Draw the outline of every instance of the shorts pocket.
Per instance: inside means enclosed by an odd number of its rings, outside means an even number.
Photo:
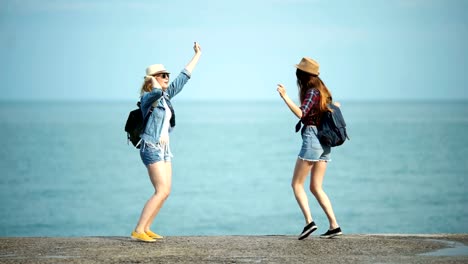
[[[323,148],[322,147],[316,135],[311,131],[312,134],[310,134],[304,133],[302,137],[303,139],[302,149],[316,149],[318,150]]]
[[[162,146],[158,143],[157,144],[149,143],[145,142],[144,151],[142,151],[151,155],[154,155],[161,156],[164,151],[163,150]]]

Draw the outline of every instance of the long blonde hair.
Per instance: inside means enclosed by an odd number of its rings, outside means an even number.
[[[297,68],[296,74],[299,93],[300,102],[302,103],[308,90],[312,89],[316,89],[320,92],[319,110],[317,114],[320,116],[324,112],[328,111],[332,111],[328,106],[328,104],[332,103],[332,97],[331,93],[323,82],[318,75],[313,75],[298,69]]]
[[[151,79],[146,80],[146,77],[141,87],[140,92],[140,96],[142,96],[144,92],[151,92],[152,90],[152,86]]]

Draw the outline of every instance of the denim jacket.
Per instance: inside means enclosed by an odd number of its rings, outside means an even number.
[[[142,140],[149,143],[156,144],[159,142],[161,131],[165,117],[165,109],[162,100],[158,100],[163,96],[167,103],[170,104],[170,98],[172,98],[179,93],[190,78],[191,74],[185,69],[171,82],[166,91],[158,88],[153,88],[151,92],[144,92],[140,100],[143,118],[145,117],[154,101],[159,101],[156,108],[155,107],[148,120],[145,128],[141,136]]]

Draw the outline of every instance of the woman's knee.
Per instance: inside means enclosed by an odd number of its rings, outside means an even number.
[[[296,181],[292,181],[291,183],[291,187],[295,193],[298,190],[304,189],[303,183],[298,182]]]
[[[160,196],[161,198],[165,200],[166,199],[169,197],[171,191],[170,188],[164,187],[166,188],[161,188],[157,189],[155,194],[156,196]]]
[[[310,190],[313,195],[315,196],[320,195],[323,191],[322,187],[321,186],[317,186],[312,184],[310,186]]]

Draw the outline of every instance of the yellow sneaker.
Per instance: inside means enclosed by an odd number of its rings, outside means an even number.
[[[132,239],[145,242],[155,242],[156,240],[150,237],[145,233],[138,233],[134,231],[132,231],[131,236]]]
[[[163,236],[159,235],[155,233],[150,230],[144,232],[151,238],[156,239],[163,239]]]

